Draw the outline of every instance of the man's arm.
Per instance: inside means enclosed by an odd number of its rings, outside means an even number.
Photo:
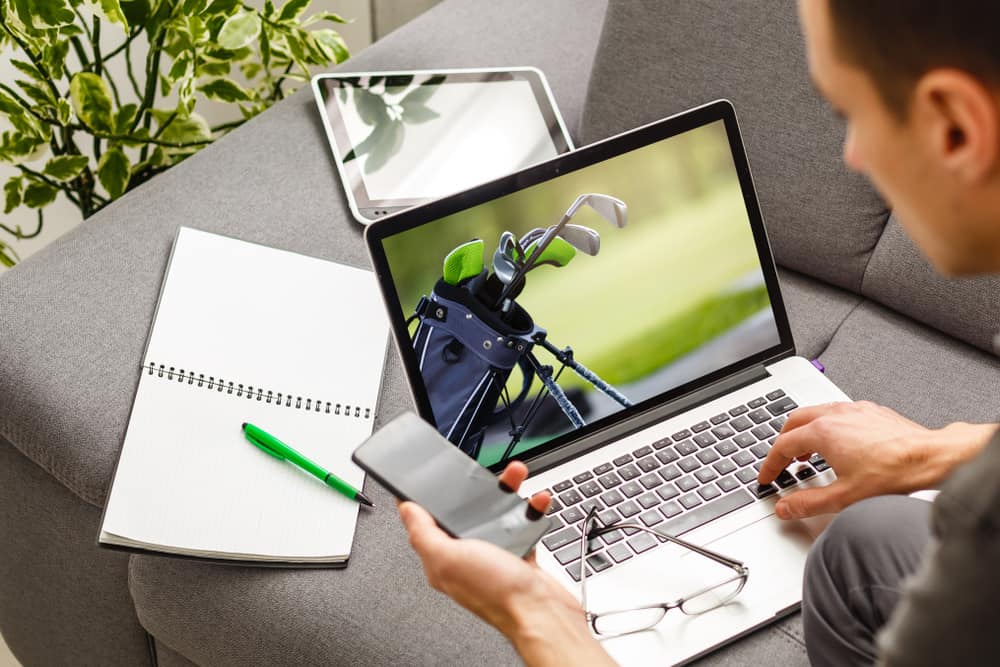
[[[786,519],[836,512],[859,500],[877,495],[910,493],[917,490],[936,487],[960,464],[976,456],[997,430],[997,424],[954,423],[941,429],[927,429],[889,409],[869,402],[845,402],[802,408],[792,412],[762,467],[758,479],[762,483],[769,483],[794,460],[805,460],[815,453],[822,455],[837,473],[837,480],[828,486],[798,491],[780,500],[776,507],[777,516]]]

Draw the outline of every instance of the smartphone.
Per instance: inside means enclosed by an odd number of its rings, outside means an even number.
[[[399,499],[413,501],[425,508],[445,531],[454,537],[483,539],[521,557],[526,556],[551,526],[551,520],[530,507],[527,501],[516,494],[503,488],[496,477],[439,434],[437,430],[409,411],[391,421],[358,447],[352,455],[353,461]]]

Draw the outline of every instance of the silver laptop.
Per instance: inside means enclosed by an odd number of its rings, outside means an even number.
[[[674,601],[720,580],[726,569],[717,562],[644,531],[616,530],[594,538],[585,564],[581,559],[580,528],[591,510],[602,526],[635,521],[742,562],[750,572],[742,591],[725,605],[695,616],[671,608],[653,628],[601,640],[621,664],[661,664],[687,662],[797,609],[806,553],[827,519],[781,522],[772,513],[778,496],[832,481],[833,472],[821,457],[793,464],[773,485],[759,486],[755,475],[790,411],[796,407],[849,399],[812,364],[796,354],[735,113],[728,101],[718,101],[606,140],[464,192],[375,223],[365,234],[418,412],[460,449],[495,471],[513,459],[525,461],[532,472],[522,492],[552,491],[554,525],[537,549],[538,564],[579,597],[581,575],[586,576],[588,610],[595,613]]]

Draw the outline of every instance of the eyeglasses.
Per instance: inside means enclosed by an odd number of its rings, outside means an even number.
[[[741,592],[747,581],[749,570],[743,563],[639,523],[617,522],[602,526],[597,521],[597,508],[591,508],[582,522],[580,545],[580,566],[581,604],[585,612],[587,621],[596,635],[609,636],[628,634],[649,629],[659,623],[670,609],[676,608],[687,615],[698,615],[722,606],[730,602]],[[595,538],[616,531],[626,531],[632,529],[652,534],[662,541],[667,541],[695,552],[733,570],[733,574],[719,583],[693,592],[674,601],[651,605],[596,613],[590,611],[587,604],[586,583],[588,576],[587,562],[591,551],[590,545]]]

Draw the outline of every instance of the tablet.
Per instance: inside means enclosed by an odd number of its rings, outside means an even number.
[[[574,149],[543,74],[535,68],[321,74],[311,81],[336,164],[354,217],[364,224],[508,174]]]

